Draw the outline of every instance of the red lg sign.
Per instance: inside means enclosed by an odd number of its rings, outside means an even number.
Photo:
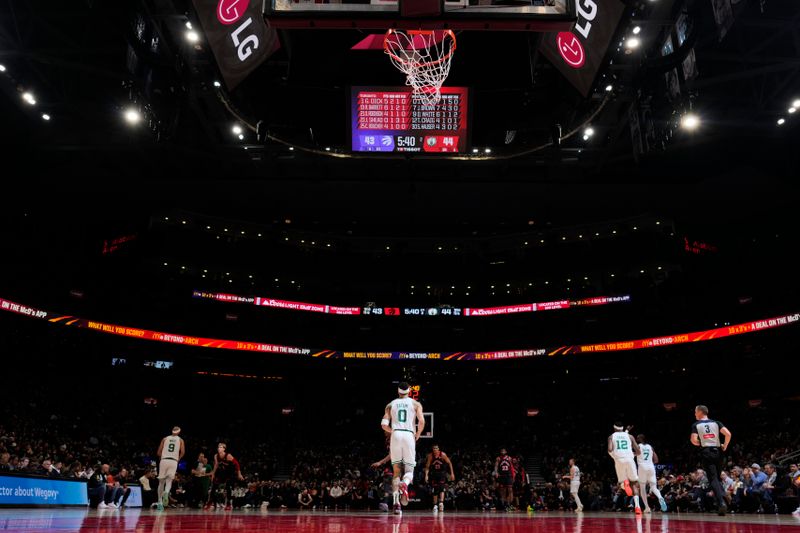
[[[585,62],[585,53],[582,44],[574,34],[570,32],[560,32],[557,36],[557,44],[560,54],[566,63],[573,68],[577,69],[582,67]]]
[[[231,25],[238,21],[246,11],[249,6],[250,0],[220,0],[217,9],[217,17],[220,23],[224,25]]]

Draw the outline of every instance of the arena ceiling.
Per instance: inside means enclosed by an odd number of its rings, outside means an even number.
[[[156,203],[177,197],[200,210],[236,213],[266,211],[265,220],[306,210],[325,217],[365,221],[390,211],[442,222],[487,217],[542,221],[610,218],[669,208],[711,218],[720,212],[735,212],[754,198],[782,204],[798,169],[798,120],[787,114],[787,107],[800,96],[800,7],[791,0],[743,0],[735,3],[736,21],[721,41],[710,2],[660,0],[655,8],[629,2],[634,17],[623,19],[620,36],[637,23],[654,44],[684,11],[693,19],[690,41],[696,52],[698,76],[686,82],[679,95],[669,96],[664,74],[672,65],[651,52],[634,57],[612,51],[604,75],[615,84],[612,95],[600,89],[588,99],[581,98],[536,50],[537,33],[462,32],[450,82],[471,86],[475,95],[473,146],[492,147],[499,159],[473,161],[350,159],[309,153],[329,147],[346,156],[346,89],[353,83],[403,83],[382,55],[349,51],[359,32],[281,31],[282,48],[232,93],[213,86],[218,74],[210,51],[186,45],[185,22],[193,17],[191,2],[176,0],[57,3],[35,0],[5,3],[0,9],[0,50],[3,132],[9,165],[23,170],[10,186],[37,191],[42,201],[55,200],[71,190],[78,206],[100,185],[117,199]],[[577,127],[602,104],[604,109],[590,123],[598,132],[588,143],[577,137],[523,157],[504,157],[552,140],[553,126]],[[630,115],[647,109],[654,126],[645,150],[633,150]],[[249,130],[243,142],[231,134],[231,124],[259,122],[270,133],[299,148],[263,140]],[[690,134],[676,127],[675,118],[690,108],[703,118],[702,128]],[[126,126],[121,115],[132,102],[147,109],[145,124],[135,129]],[[27,90],[36,94],[37,106],[28,105],[21,97]],[[53,188],[29,189],[46,180]]]

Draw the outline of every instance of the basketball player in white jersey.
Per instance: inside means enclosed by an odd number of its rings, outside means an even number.
[[[662,512],[667,512],[667,505],[658,487],[657,482],[655,465],[659,462],[658,456],[652,446],[646,443],[646,438],[644,434],[638,434],[637,439],[640,452],[637,456],[638,473],[640,493],[645,508],[644,513],[651,513],[648,501],[647,492],[647,486],[650,485],[650,492],[657,497]]]
[[[608,439],[608,452],[615,462],[615,466],[619,484],[624,490],[627,496],[634,496],[635,512],[638,516],[642,514],[639,501],[638,476],[634,457],[640,455],[640,449],[635,441],[624,428],[621,423],[613,425],[615,432]]]
[[[576,502],[576,512],[580,513],[583,512],[583,506],[578,494],[580,486],[581,473],[579,467],[577,466],[574,458],[569,458],[569,474],[561,477],[565,480],[569,480],[570,484],[570,494]]]
[[[384,431],[391,434],[390,443],[390,455],[394,474],[392,483],[393,493],[393,509],[395,514],[402,514],[402,506],[408,505],[408,485],[413,481],[413,471],[416,464],[416,454],[415,445],[425,426],[422,407],[420,403],[408,397],[410,390],[408,383],[402,382],[398,386],[398,398],[393,400],[386,406],[381,425]]]
[[[170,435],[162,439],[156,455],[160,457],[158,479],[159,479],[158,492],[158,509],[163,510],[165,506],[169,504],[169,495],[173,481],[176,475],[178,463],[185,453],[185,445],[183,440],[179,435],[181,430],[179,426],[174,426]]]

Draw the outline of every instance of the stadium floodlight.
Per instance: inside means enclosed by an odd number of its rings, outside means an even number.
[[[681,127],[686,130],[693,131],[697,129],[700,125],[700,120],[698,116],[692,113],[688,113],[682,117],[681,122]]]
[[[124,114],[125,120],[131,125],[135,125],[141,121],[141,114],[137,110],[133,109],[128,109]]]

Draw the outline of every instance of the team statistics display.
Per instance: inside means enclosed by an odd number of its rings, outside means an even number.
[[[468,89],[463,87],[442,87],[440,101],[434,105],[428,105],[413,95],[411,87],[352,87],[351,98],[352,140],[352,152],[460,153],[467,152],[468,130]]]

